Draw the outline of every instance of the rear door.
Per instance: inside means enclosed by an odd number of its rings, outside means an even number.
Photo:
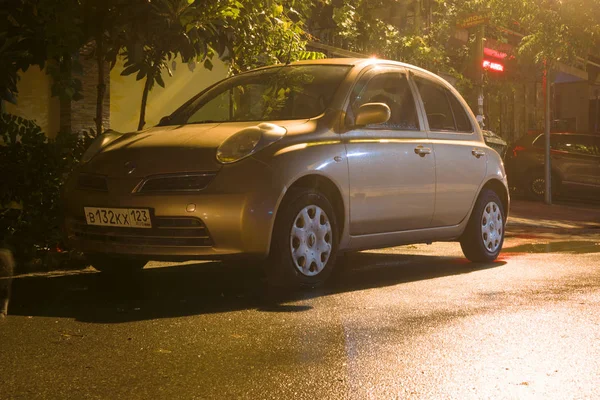
[[[595,190],[600,189],[600,150],[598,146],[598,138],[590,135],[564,135],[554,135],[551,137],[552,153],[552,161],[555,167],[559,169],[562,175],[562,184],[565,188],[570,187],[578,191]]]
[[[424,75],[416,74],[414,78],[425,111],[428,130],[428,135],[434,149],[436,161],[436,186],[435,209],[431,227],[436,227],[457,225],[468,215],[487,170],[487,152],[493,150],[486,147],[480,140],[480,136],[474,128],[473,122],[462,103],[451,91],[441,84]]]

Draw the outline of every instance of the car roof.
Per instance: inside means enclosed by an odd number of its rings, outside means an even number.
[[[428,75],[439,77],[433,73],[429,71],[414,65],[396,61],[372,57],[370,58],[329,58],[313,60],[304,60],[292,62],[291,65],[320,65],[318,64],[327,65],[338,65],[359,66],[363,67],[371,65],[394,65],[407,68],[413,70],[419,71]]]
[[[586,133],[566,132],[551,132],[551,135],[559,135],[572,136],[574,135],[581,136],[600,137],[600,135],[596,134]]]
[[[342,65],[354,67],[359,67],[363,68],[372,65],[393,65],[406,68],[414,71],[418,71],[430,77],[443,80],[441,77],[425,69],[409,64],[397,61],[374,58],[323,58],[325,59],[308,60],[294,61],[287,65]],[[244,73],[264,69],[284,66],[287,64],[275,64],[273,65],[258,68],[244,72]]]

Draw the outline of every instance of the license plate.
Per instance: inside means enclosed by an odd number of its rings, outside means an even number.
[[[152,227],[149,209],[125,208],[108,208],[84,207],[86,221],[88,225],[110,226],[121,227],[150,228]]]

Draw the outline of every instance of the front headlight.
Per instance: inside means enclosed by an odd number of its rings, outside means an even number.
[[[86,163],[90,161],[94,157],[106,146],[113,141],[123,135],[122,134],[114,131],[107,131],[96,138],[88,148],[81,158],[81,163]]]
[[[261,123],[260,125],[244,129],[236,133],[224,141],[218,148],[216,157],[219,162],[223,164],[233,163],[251,155],[280,139],[287,133],[286,129],[277,125],[269,123]]]

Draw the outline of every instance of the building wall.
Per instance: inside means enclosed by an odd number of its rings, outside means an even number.
[[[82,56],[80,59],[84,72],[82,76],[75,76],[82,81],[82,91],[83,99],[70,102],[70,113],[63,117],[61,125],[65,126],[68,122],[63,119],[70,117],[70,132],[80,132],[83,130],[95,129],[95,125],[97,97],[98,73],[98,67],[95,59]],[[105,130],[110,128],[110,81],[109,77],[110,71],[108,62],[106,63],[104,69],[106,89],[103,104],[103,127]]]
[[[229,69],[226,64],[214,58],[212,71],[205,69],[200,62],[192,72],[187,64],[177,61],[171,78],[165,71],[163,77],[165,84],[165,89],[155,84],[149,95],[146,112],[146,127],[155,126],[162,117],[168,115],[196,94],[208,86],[226,77]],[[135,131],[138,125],[141,100],[145,80],[136,81],[135,74],[127,76],[119,75],[123,69],[123,60],[120,60],[110,74],[110,124],[112,129],[123,132]]]
[[[42,70],[38,67],[31,67],[25,72],[20,73],[20,79],[18,83],[18,96],[16,105],[5,103],[6,107],[6,112],[28,119],[34,120],[49,137],[55,137],[59,130],[59,113],[60,107],[58,99],[51,96],[51,78]]]
[[[587,132],[589,127],[589,83],[586,81],[563,83],[555,84],[554,89],[554,111],[553,120],[571,120],[575,119],[574,123],[576,132]]]

